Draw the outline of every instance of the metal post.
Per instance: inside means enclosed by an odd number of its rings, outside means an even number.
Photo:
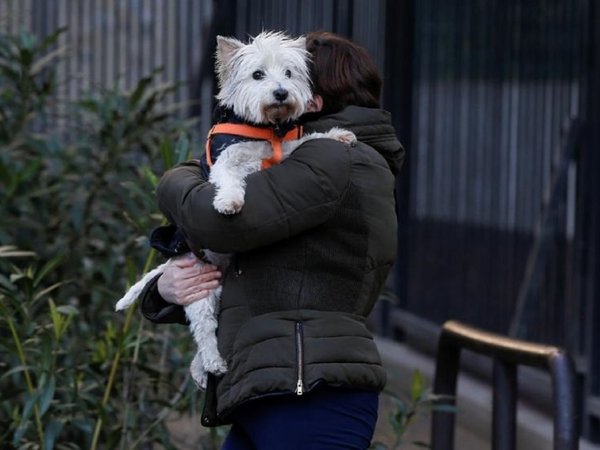
[[[576,450],[578,447],[578,439],[580,431],[580,423],[576,400],[578,397],[576,390],[576,374],[573,361],[568,355],[563,352],[558,352],[549,359],[548,364],[552,379],[553,391],[554,445],[554,450]]]
[[[443,330],[440,336],[436,360],[436,368],[434,382],[434,393],[442,397],[436,404],[443,405],[455,406],[456,387],[460,361],[460,348],[453,343],[449,334]],[[440,411],[433,410],[432,415],[431,444],[431,450],[454,450],[454,430],[455,416],[454,412]]]
[[[493,394],[492,445],[492,450],[514,450],[516,447],[516,410],[517,388],[517,375],[516,366],[495,358],[493,368],[494,389]]]
[[[581,264],[582,272],[582,296],[587,320],[585,326],[586,331],[584,340],[586,363],[585,398],[589,400],[597,400],[600,395],[600,383],[597,379],[600,369],[600,300],[600,203],[598,199],[600,195],[600,151],[600,129],[597,125],[600,121],[600,28],[597,24],[600,19],[600,3],[595,0],[586,0],[585,4],[587,45],[586,54],[585,89],[582,93],[582,108],[587,127],[581,154],[582,188],[580,192],[580,199],[582,206],[583,226],[582,237],[580,245],[584,252]],[[600,442],[600,414],[589,406],[593,402],[586,402],[584,426],[584,435],[593,442]]]
[[[413,70],[414,32],[415,23],[414,0],[395,0],[385,2],[386,6],[385,61],[383,91],[383,108],[393,112],[392,117],[397,136],[409,155],[411,154],[412,121],[414,113],[412,102],[414,86]],[[396,180],[396,190],[397,210],[399,222],[398,231],[398,256],[393,270],[395,289],[399,299],[396,306],[406,308],[408,304],[408,270],[410,258],[409,249],[410,230],[408,228],[410,221],[410,191],[411,167],[408,158]]]

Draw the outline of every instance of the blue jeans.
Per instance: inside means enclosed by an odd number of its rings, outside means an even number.
[[[248,402],[236,410],[232,427],[221,450],[323,450],[327,449],[364,450],[368,448],[372,439],[377,419],[378,403],[378,394],[371,391],[353,390],[322,387],[301,396],[274,396]]]

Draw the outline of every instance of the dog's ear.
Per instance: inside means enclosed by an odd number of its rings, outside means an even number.
[[[226,37],[218,35],[217,39],[216,60],[218,64],[227,65],[230,60],[235,52],[239,49],[245,45],[242,42],[234,38]]]
[[[229,64],[235,52],[245,45],[242,42],[234,38],[225,37],[219,35],[217,38],[217,46],[215,55],[216,63],[216,69],[217,79],[220,86],[221,87],[228,76]]]

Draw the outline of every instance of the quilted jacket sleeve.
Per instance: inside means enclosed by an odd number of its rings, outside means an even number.
[[[342,144],[332,140],[316,139],[305,143],[280,165],[252,174],[246,178],[247,184],[245,203],[241,213],[233,215],[222,215],[215,211],[212,205],[216,187],[204,180],[196,163],[185,163],[167,172],[162,178],[157,191],[159,206],[168,219],[179,227],[195,251],[204,248],[225,253],[246,251],[273,243],[297,234],[325,222],[334,213],[336,205],[349,183],[350,173],[350,158],[348,148]]]

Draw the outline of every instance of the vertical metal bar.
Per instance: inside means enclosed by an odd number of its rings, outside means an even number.
[[[385,15],[386,25],[384,62],[385,60],[384,80],[394,80],[393,88],[387,89],[384,82],[383,103],[384,107],[388,110],[398,112],[392,115],[393,122],[400,140],[407,150],[411,149],[413,106],[413,62],[414,8],[412,0],[387,1]],[[395,289],[402,304],[397,306],[407,306],[408,290],[408,234],[405,226],[398,228],[398,257],[395,267],[394,279]],[[398,178],[396,187],[397,191],[399,221],[404,224],[408,223],[410,207],[410,189],[411,167],[406,165]],[[403,32],[396,32],[399,28]]]
[[[587,370],[584,394],[586,398],[597,397],[600,393],[600,380],[597,375],[600,371],[600,304],[598,300],[600,292],[600,221],[600,204],[598,200],[600,193],[600,179],[598,175],[600,168],[600,127],[595,126],[600,120],[600,28],[597,24],[600,20],[600,4],[595,0],[584,0],[582,15],[582,67],[588,68],[581,71],[582,89],[581,115],[587,124],[580,158],[581,178],[581,187],[578,201],[582,206],[580,210],[581,221],[578,247],[581,252],[578,284],[581,288],[580,299],[584,328],[581,345],[586,352],[585,359]],[[586,402],[585,407],[583,425],[583,435],[595,442],[600,442],[600,420],[590,409],[590,403]]]
[[[145,67],[145,61],[146,63],[144,52],[145,43],[144,36],[144,21],[145,3],[141,0],[136,4],[137,10],[134,19],[135,29],[134,27],[135,32],[134,39],[136,43],[136,65],[137,73],[133,81],[132,86],[134,86],[140,79],[148,74]],[[176,18],[171,15],[172,21],[170,25],[173,30],[176,26]],[[173,47],[170,52],[175,53]],[[174,1],[173,4],[176,5],[178,1]]]
[[[577,403],[578,396],[576,390],[576,375],[573,360],[566,354],[561,352],[549,359],[548,364],[552,379],[553,390],[554,444],[554,450],[576,450],[579,448],[578,441],[580,425]]]
[[[174,76],[174,81],[178,83],[184,81],[189,82],[189,80],[185,80],[186,67],[189,62],[185,57],[185,49],[183,43],[185,37],[183,23],[184,23],[187,7],[186,2],[180,0],[177,5],[175,23],[178,24],[175,36],[175,47],[173,51],[176,52],[176,62]],[[180,103],[183,99],[184,92],[180,86],[175,93],[175,102]]]
[[[98,87],[105,87],[103,66],[106,58],[104,45],[104,27],[105,21],[103,3],[102,1],[94,0],[90,19],[92,23],[93,37],[93,52],[90,56],[90,62],[93,69],[94,89],[98,89]]]
[[[460,361],[461,349],[452,342],[452,336],[442,329],[439,341],[436,360],[436,368],[433,387],[434,394],[443,397],[438,403],[438,405],[455,406],[456,387]],[[455,414],[452,412],[434,410],[432,414],[431,443],[431,450],[454,450],[454,432]]]
[[[471,88],[470,83],[472,78],[468,72],[467,62],[469,61],[469,53],[464,43],[472,41],[469,36],[472,20],[462,20],[461,26],[457,28],[456,45],[456,87],[458,98],[455,108],[456,130],[456,155],[453,159],[457,165],[454,172],[456,183],[457,202],[454,212],[459,222],[464,222],[469,219],[468,214],[470,183],[471,177],[467,171],[470,147],[467,142],[469,129],[467,119],[472,108],[469,101]],[[468,18],[469,7],[462,2],[455,2],[455,17],[461,17]]]
[[[169,53],[168,42],[168,25],[169,21],[168,12],[168,5],[167,0],[161,0],[160,5],[161,11],[157,14],[160,18],[160,22],[158,23],[159,31],[157,38],[161,46],[160,50],[161,64],[160,64],[163,68],[160,78],[161,83],[169,80],[168,69],[168,57]]]
[[[176,59],[177,55],[176,38],[177,3],[172,1],[167,3],[167,20],[165,21],[166,27],[166,35],[165,40],[167,41],[165,59],[167,80],[174,81],[176,78]]]
[[[493,372],[493,384],[492,439],[492,450],[514,450],[516,447],[516,414],[517,384],[516,369],[515,365],[502,361],[498,359],[494,359]]]
[[[116,84],[115,69],[116,54],[115,53],[115,44],[117,28],[114,0],[105,1],[101,13],[103,19],[101,28],[102,34],[102,63],[103,69],[102,74],[103,86],[107,87],[114,88]]]

